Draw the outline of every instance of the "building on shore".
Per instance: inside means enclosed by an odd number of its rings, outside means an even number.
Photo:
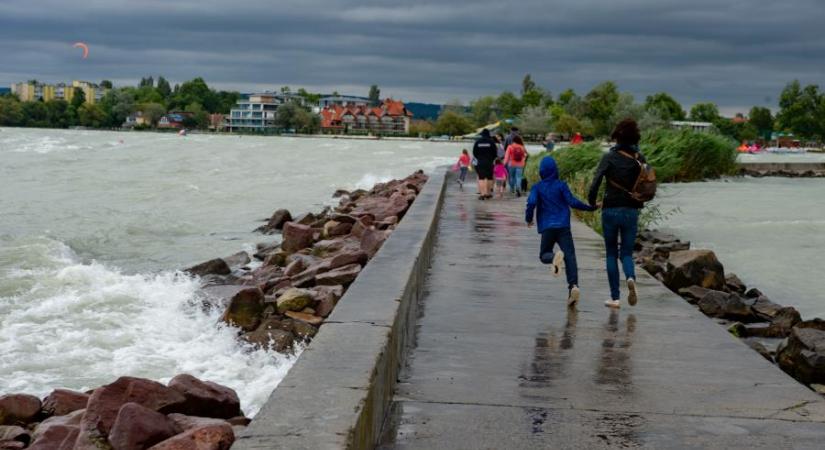
[[[368,106],[370,102],[369,98],[354,96],[329,96],[320,98],[318,106],[322,109],[328,107],[334,106],[353,107]]]
[[[212,131],[222,131],[224,127],[226,119],[226,115],[218,113],[214,113],[209,115],[209,123],[208,128]]]
[[[262,132],[276,129],[275,118],[278,107],[287,103],[292,103],[304,106],[304,99],[299,95],[267,92],[251,94],[245,99],[238,100],[224,123],[224,129],[231,132],[236,131]]]
[[[123,124],[122,123],[122,128],[130,129],[139,126],[147,126],[151,125],[147,119],[144,115],[142,111],[137,111],[127,116]]]
[[[413,114],[407,110],[403,102],[387,98],[379,106],[371,107],[365,104],[356,106],[349,106],[335,105],[324,107],[321,111],[321,132],[335,134],[341,133],[348,134],[408,134]]]
[[[713,124],[709,122],[682,121],[671,121],[670,124],[672,128],[679,129],[689,129],[698,132],[706,132],[710,131],[713,126]]]
[[[40,101],[63,100],[70,102],[74,96],[75,90],[81,90],[84,94],[86,104],[94,104],[99,102],[108,90],[96,84],[85,81],[75,80],[70,84],[62,83],[50,84],[35,82],[24,82],[12,84],[11,90],[22,101]]]
[[[10,87],[0,87],[0,96],[10,94],[12,93],[12,91]]]

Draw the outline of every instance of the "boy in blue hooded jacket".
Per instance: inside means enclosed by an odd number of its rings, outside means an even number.
[[[539,172],[541,181],[533,185],[528,197],[525,218],[528,225],[532,227],[535,209],[538,223],[538,231],[541,235],[540,259],[543,264],[552,264],[552,271],[555,276],[559,276],[561,263],[564,262],[569,293],[568,298],[568,306],[574,306],[579,299],[580,293],[578,286],[578,275],[574,244],[570,224],[570,207],[585,211],[594,211],[597,207],[586,204],[575,197],[571,192],[567,184],[558,178],[558,171],[555,160],[548,156],[542,159]],[[555,244],[559,245],[560,251],[554,254],[553,249]]]

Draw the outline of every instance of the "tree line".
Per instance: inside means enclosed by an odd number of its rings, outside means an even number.
[[[722,117],[717,105],[711,102],[696,103],[687,112],[675,98],[664,92],[649,95],[639,103],[632,94],[620,91],[617,84],[611,80],[601,83],[582,96],[570,88],[555,96],[548,90],[538,86],[529,74],[523,78],[520,94],[506,91],[496,96],[485,96],[475,99],[467,107],[456,101],[445,106],[437,120],[431,123],[419,121],[415,124],[415,133],[456,136],[469,133],[479,127],[506,119],[519,127],[522,134],[538,137],[550,132],[568,135],[578,132],[585,136],[599,138],[607,136],[615,123],[624,118],[631,117],[638,121],[643,129],[665,128],[671,121],[686,121],[709,122],[722,134],[740,141],[770,138],[771,133],[777,131],[792,133],[801,139],[825,141],[825,92],[820,92],[817,85],[802,86],[798,81],[791,82],[782,91],[779,102],[779,112],[774,116],[768,107],[753,106],[746,117],[741,114],[734,118]],[[508,128],[511,123],[503,122],[503,128]]]

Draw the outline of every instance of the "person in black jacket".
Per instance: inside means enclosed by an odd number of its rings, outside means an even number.
[[[489,130],[485,128],[481,131],[481,136],[475,143],[473,149],[473,155],[477,162],[476,169],[479,187],[479,199],[482,200],[492,198],[491,192],[493,176],[493,163],[497,156],[497,143],[491,136]]]
[[[617,143],[602,157],[589,190],[588,200],[591,205],[596,204],[601,183],[606,177],[606,187],[602,205],[602,218],[603,232],[606,250],[606,264],[611,298],[604,303],[607,307],[620,308],[620,297],[618,260],[620,259],[627,282],[628,294],[628,303],[632,306],[636,304],[637,299],[633,250],[636,238],[639,213],[644,204],[630,197],[628,192],[633,190],[641,170],[640,162],[645,162],[644,156],[639,152],[638,145],[640,138],[640,133],[637,123],[632,119],[625,119],[617,125],[611,136]]]

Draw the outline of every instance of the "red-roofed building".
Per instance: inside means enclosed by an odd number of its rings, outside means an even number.
[[[322,132],[331,133],[364,133],[387,134],[407,134],[413,114],[407,110],[403,102],[390,99],[385,99],[380,106],[374,107],[363,105],[344,106],[336,104],[327,106],[320,111]]]

